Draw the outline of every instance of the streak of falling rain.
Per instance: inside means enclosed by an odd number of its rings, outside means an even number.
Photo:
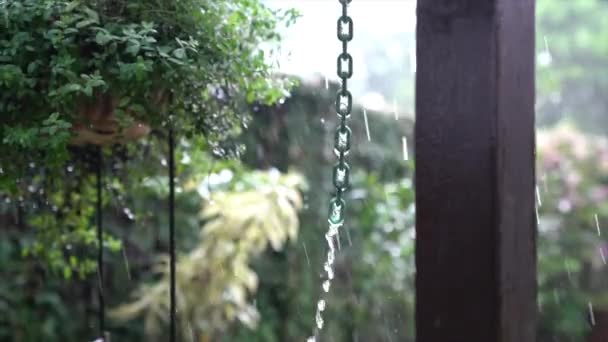
[[[597,213],[593,215],[595,216],[594,217],[597,231],[599,237],[600,235],[601,237],[601,232],[600,228],[599,221]]]
[[[416,48],[415,44],[411,44],[408,52],[409,56],[409,60],[410,72],[413,74],[417,73],[416,72],[417,63]]]
[[[97,273],[98,284],[98,288],[102,296],[103,296],[104,292],[103,286],[103,282],[101,276],[100,270],[99,267],[96,273]]]
[[[305,254],[308,266],[310,267],[310,263],[309,256],[307,250],[306,245],[303,241],[302,244]]]
[[[189,327],[190,337],[191,342],[195,342],[195,338],[194,331],[190,322],[188,324]]]
[[[595,318],[594,313],[593,306],[591,302],[588,302],[588,306],[590,318],[591,325],[594,326],[595,326]]]
[[[572,274],[570,269],[569,264],[567,260],[564,261],[565,268],[567,272],[568,278],[571,282],[572,280]]]
[[[604,251],[602,247],[600,247],[599,250],[601,258],[603,263],[606,264],[607,262],[606,257]]]
[[[329,80],[327,76],[325,76],[325,86],[326,90],[329,89]]]
[[[539,57],[538,62],[541,66],[545,66],[545,67],[550,65],[552,61],[552,56],[548,46],[547,36],[543,36],[544,40],[545,49],[539,54],[538,59]]]
[[[543,183],[543,189],[545,193],[549,191],[548,190],[547,179],[546,174],[543,174],[541,177],[541,179]]]
[[[352,242],[350,234],[350,230],[349,229],[345,229],[347,237],[347,240],[349,244],[349,246],[352,246]]]
[[[397,100],[393,99],[393,110],[395,118],[395,120],[398,120],[398,113],[396,101]]]
[[[539,216],[538,205],[535,205],[535,212],[536,216],[537,226],[540,226],[540,218]]]
[[[542,206],[541,196],[540,195],[539,187],[540,186],[536,185],[536,195],[537,199],[538,207]]]
[[[405,161],[408,161],[409,158],[408,153],[407,139],[404,135],[402,138],[403,152],[403,157]]]
[[[387,318],[385,314],[384,317],[384,324],[386,329],[384,329],[386,335],[389,341],[389,342],[393,342],[393,340],[390,332],[391,328]]]
[[[124,243],[123,242],[122,255],[123,253],[123,258],[125,265],[125,266],[129,281],[133,280],[132,279],[131,272],[130,273],[130,268],[124,245]]]
[[[369,128],[367,112],[365,108],[363,110],[364,120],[366,131],[368,141],[371,141],[370,129]]]

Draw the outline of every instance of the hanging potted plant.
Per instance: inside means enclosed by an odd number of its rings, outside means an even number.
[[[139,139],[146,136],[150,133],[150,126],[144,122],[139,121],[130,123],[125,127],[122,127],[117,119],[116,114],[118,104],[115,98],[107,94],[102,94],[94,99],[94,102],[82,104],[76,112],[76,120],[72,127],[73,135],[69,144],[78,145],[90,144],[97,145],[108,145],[116,143],[126,142]]]
[[[269,81],[272,66],[259,46],[265,42],[276,42],[280,38],[276,31],[277,22],[291,23],[297,17],[293,11],[274,12],[259,3],[246,0],[217,1],[209,0],[128,0],[69,1],[65,0],[20,0],[0,3],[0,129],[2,144],[0,148],[0,192],[15,190],[14,183],[33,157],[52,171],[68,158],[66,146],[89,144],[106,145],[131,141],[144,137],[152,130],[165,128],[170,125],[186,136],[201,135],[218,141],[239,131],[246,116],[247,102],[260,101],[271,103],[283,97],[289,84],[283,80]]]

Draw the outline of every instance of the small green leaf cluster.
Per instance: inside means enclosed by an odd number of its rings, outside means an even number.
[[[49,189],[48,204],[51,210],[41,210],[34,215],[29,216],[27,223],[30,227],[35,228],[35,235],[30,239],[23,240],[22,247],[22,255],[44,261],[50,272],[61,273],[65,279],[71,279],[75,273],[81,278],[97,270],[95,256],[98,246],[96,227],[92,225],[95,217],[96,186],[95,177],[91,176],[81,178],[78,189],[65,190],[71,186],[59,180],[54,181],[54,189]],[[121,242],[107,231],[104,235],[103,248],[115,252],[121,249]]]

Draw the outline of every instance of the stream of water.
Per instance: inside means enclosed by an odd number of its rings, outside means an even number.
[[[328,247],[327,256],[324,265],[324,270],[326,273],[326,278],[322,284],[322,291],[321,297],[318,301],[315,315],[316,327],[314,334],[306,340],[309,342],[317,342],[317,337],[322,329],[324,324],[323,313],[326,308],[326,300],[322,297],[326,296],[330,289],[332,281],[334,277],[335,245],[335,239],[338,233],[338,230],[343,224],[331,224],[330,222],[328,230],[325,235]]]

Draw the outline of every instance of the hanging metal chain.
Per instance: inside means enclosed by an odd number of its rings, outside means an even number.
[[[339,228],[344,225],[345,203],[343,196],[350,183],[350,167],[345,159],[351,147],[352,130],[346,125],[352,111],[352,94],[348,91],[347,80],[353,76],[353,58],[348,52],[348,44],[353,38],[353,22],[347,13],[347,7],[351,0],[338,0],[342,5],[342,14],[337,23],[337,35],[342,44],[342,51],[337,60],[337,73],[342,81],[342,86],[336,96],[335,106],[340,122],[335,132],[334,151],[339,161],[333,168],[333,183],[337,192],[330,202],[328,222],[330,227],[325,235],[328,246],[327,257],[323,267],[327,275],[327,279],[323,282],[322,287],[324,294],[318,302],[315,316],[316,326],[313,336],[308,338],[306,342],[316,342],[324,323],[322,314],[326,307],[325,294],[328,293],[334,276],[333,264],[335,260],[335,247],[334,242]]]
[[[335,133],[334,146],[334,152],[338,158],[338,162],[333,169],[333,183],[336,189],[335,197],[331,200],[329,210],[329,220],[330,226],[336,227],[343,226],[344,220],[345,202],[343,198],[344,191],[348,188],[350,180],[350,168],[346,159],[351,147],[352,130],[347,126],[347,120],[350,116],[352,111],[353,103],[352,95],[348,89],[348,80],[353,76],[353,58],[348,52],[348,44],[353,38],[353,22],[352,18],[348,16],[347,7],[351,0],[338,0],[342,5],[342,16],[338,19],[337,26],[337,37],[342,43],[342,53],[338,56],[337,63],[337,73],[342,82],[342,86],[336,97],[336,110],[340,119],[340,123]]]

